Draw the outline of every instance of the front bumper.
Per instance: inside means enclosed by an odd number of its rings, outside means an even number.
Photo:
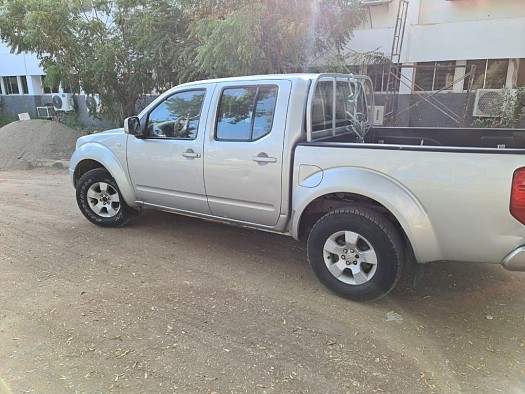
[[[502,266],[508,270],[513,271],[520,271],[525,272],[525,246],[521,246],[516,249],[504,258],[502,262]]]

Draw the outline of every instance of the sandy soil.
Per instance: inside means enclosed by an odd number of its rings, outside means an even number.
[[[62,123],[46,120],[36,120],[17,121],[0,128],[0,170],[29,169],[38,165],[39,161],[56,160],[69,160],[75,148],[76,141],[82,134],[78,131],[71,128]]]
[[[0,306],[0,393],[273,393],[361,393],[382,392],[405,393],[455,393],[525,393],[525,274],[508,272],[498,266],[441,264],[430,265],[419,289],[413,292],[403,283],[389,297],[374,303],[358,304],[333,296],[318,283],[306,262],[304,246],[288,238],[157,212],[147,212],[122,229],[100,229],[83,218],[75,204],[74,193],[64,170],[0,171]]]

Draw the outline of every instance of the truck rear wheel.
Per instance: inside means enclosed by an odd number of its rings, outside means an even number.
[[[134,214],[134,210],[129,207],[124,200],[115,181],[107,170],[103,168],[96,168],[85,173],[78,182],[76,189],[76,195],[77,203],[81,211],[86,218],[93,223],[103,227],[118,227],[124,225]]]
[[[401,276],[404,259],[403,241],[398,231],[391,222],[378,212],[367,208],[357,207],[333,211],[325,215],[314,225],[308,239],[307,249],[309,262],[314,272],[322,284],[339,295],[357,301],[369,301],[383,297],[391,291]]]

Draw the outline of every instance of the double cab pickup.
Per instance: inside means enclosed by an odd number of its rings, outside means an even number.
[[[79,138],[69,169],[79,208],[88,220],[99,226],[116,227],[123,225],[145,207],[279,233],[307,241],[307,256],[314,273],[325,286],[341,296],[358,301],[376,299],[387,294],[399,280],[404,267],[418,267],[431,262],[446,261],[500,264],[508,270],[525,271],[525,130],[373,127],[371,120],[374,104],[369,77],[340,74],[290,74],[240,77],[193,82],[178,86],[161,95],[138,115],[125,120],[124,127]]]

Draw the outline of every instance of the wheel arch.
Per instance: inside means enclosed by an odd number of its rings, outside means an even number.
[[[317,220],[325,214],[336,209],[352,206],[363,206],[380,212],[388,218],[400,231],[407,244],[412,250],[417,261],[423,263],[432,261],[441,260],[441,253],[436,235],[427,213],[422,205],[413,194],[402,185],[393,179],[383,174],[366,169],[356,168],[336,168],[323,171],[322,181],[316,188],[296,187],[297,192],[294,196],[294,204],[295,210],[291,225],[291,234],[297,239],[306,235]]]
[[[131,207],[137,207],[138,205],[135,201],[135,197],[132,185],[126,171],[123,167],[118,159],[113,152],[106,147],[100,144],[85,144],[77,148],[70,161],[70,172],[74,187],[76,188],[79,179],[88,171],[98,168],[105,168],[115,180],[126,203]]]

